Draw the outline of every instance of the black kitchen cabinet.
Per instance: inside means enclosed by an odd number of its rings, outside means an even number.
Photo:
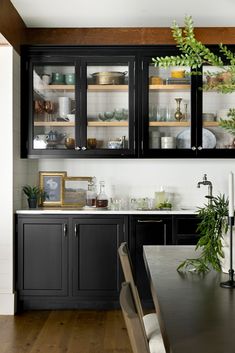
[[[22,157],[38,158],[42,157],[53,158],[122,157],[135,156],[137,152],[135,144],[137,127],[135,127],[137,94],[136,73],[135,67],[136,55],[131,49],[121,48],[120,49],[95,47],[37,47],[22,47],[22,126],[24,126],[22,138]]]
[[[198,241],[200,236],[198,232],[197,231],[198,224],[200,220],[197,216],[189,215],[179,215],[173,217],[173,225],[172,223],[173,229],[172,233],[173,235],[173,244],[178,245],[196,245]]]
[[[17,251],[16,288],[18,292],[18,308],[32,309],[89,308],[110,308],[118,306],[118,298],[122,274],[120,267],[117,250],[121,242],[127,241],[127,218],[123,216],[102,217],[98,216],[56,216],[52,215],[32,217],[18,215]]]
[[[19,217],[18,224],[17,251],[18,260],[17,263],[17,287],[20,296],[64,296],[68,295],[68,234],[68,219],[61,217],[42,218],[38,217]]]
[[[151,297],[149,282],[146,272],[143,257],[143,245],[172,245],[172,217],[163,215],[163,216],[150,215],[148,216],[135,216],[131,217],[131,242],[130,249],[135,271],[135,279],[139,292],[141,298],[146,301],[150,299]]]
[[[125,233],[126,226],[124,217],[105,217],[94,217],[89,219],[77,218],[73,218],[73,224],[74,234],[72,242],[73,248],[73,295],[83,298],[91,297],[95,299],[100,298],[103,300],[117,299],[119,293],[122,274],[120,269],[120,265],[117,252],[117,249],[124,240],[127,240]]]
[[[123,276],[118,256],[117,250],[122,241],[127,241],[129,246],[134,270],[134,274],[137,286],[145,305],[151,305],[151,296],[143,258],[143,245],[195,245],[199,237],[196,231],[199,220],[195,215],[132,215],[128,216],[122,215],[106,215],[66,215],[40,215],[36,216],[24,215],[17,215],[16,258],[16,288],[18,292],[18,308],[29,309],[52,309],[87,308],[91,309],[117,307],[120,284],[123,280]]]
[[[233,137],[219,125],[220,118],[227,119],[228,110],[233,107],[234,93],[226,94],[218,93],[214,87],[210,88],[210,78],[225,68],[206,66],[202,68],[202,75],[190,77],[190,67],[181,67],[161,68],[153,66],[152,57],[176,55],[178,52],[175,46],[163,45],[153,46],[22,46],[22,111],[21,115],[22,127],[22,157],[37,158],[137,158],[234,158]],[[200,89],[207,84],[207,90]],[[216,51],[216,47],[211,46],[212,50]],[[228,48],[234,51],[233,45]]]

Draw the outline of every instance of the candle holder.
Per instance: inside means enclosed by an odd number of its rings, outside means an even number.
[[[233,263],[233,233],[234,217],[230,217],[229,215],[228,220],[229,220],[230,236],[230,268],[228,274],[229,272],[229,280],[225,282],[221,282],[220,285],[223,288],[235,288],[234,274]]]

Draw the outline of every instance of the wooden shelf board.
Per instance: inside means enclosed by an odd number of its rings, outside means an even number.
[[[215,127],[219,126],[219,123],[216,121],[203,121],[203,126],[206,127]]]
[[[48,85],[42,88],[39,89],[41,90],[45,90],[49,91],[54,90],[59,90],[68,91],[75,90],[75,85]]]
[[[167,85],[149,85],[149,90],[161,90],[165,91],[172,90],[190,90],[191,86],[192,85],[184,84],[171,84]]]
[[[126,121],[120,121],[122,122],[116,121],[109,122],[97,121],[89,121],[88,124],[89,127],[128,127],[128,122]]]
[[[128,85],[88,85],[88,91],[99,91],[103,92],[108,91],[128,91]]]
[[[186,127],[190,126],[190,122],[185,121],[181,122],[173,121],[160,121],[154,122],[156,121],[148,123],[150,127],[181,127]],[[128,121],[123,121],[119,122],[119,121],[106,122],[100,121],[89,121],[88,124],[89,127],[128,127]],[[76,123],[72,122],[61,122],[53,121],[49,122],[43,121],[35,121],[34,124],[35,127],[45,126],[45,127],[49,126],[66,127],[74,127]],[[219,122],[208,122],[204,121],[203,123],[203,127],[215,127],[219,126]]]
[[[35,121],[34,124],[34,126],[38,126],[36,127],[43,126],[49,126],[66,127],[74,127],[75,125],[75,123],[73,122],[66,122],[50,121],[52,122],[48,121],[49,122],[45,121]]]
[[[150,121],[149,126],[154,127],[154,126],[158,126],[171,127],[169,126],[176,127],[186,127],[191,125],[191,123],[187,121],[178,122],[176,121],[159,121],[155,122],[151,122]],[[215,127],[219,126],[219,123],[214,121],[204,121],[203,123],[203,127]]]
[[[150,122],[149,125],[151,127],[157,126],[166,127],[186,127],[190,126],[190,122],[186,121],[181,122],[175,121],[159,121],[155,122]]]

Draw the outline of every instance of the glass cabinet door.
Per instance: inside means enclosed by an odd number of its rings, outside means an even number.
[[[216,155],[222,154],[225,149],[229,149],[231,150],[235,148],[234,140],[235,126],[234,122],[232,125],[234,125],[233,130],[228,130],[232,117],[235,117],[235,91],[231,90],[234,84],[232,76],[227,67],[220,68],[211,66],[203,66],[203,79],[202,102],[202,124],[203,128],[202,137],[202,150],[216,149]]]
[[[75,65],[56,64],[51,64],[38,64],[33,66],[33,95],[32,114],[33,118],[32,125],[32,150],[60,150],[75,149],[75,118],[76,114],[75,91],[76,78],[75,71]]]
[[[151,153],[157,155],[171,155],[177,153],[176,150],[190,150],[191,154],[194,143],[191,138],[192,134],[191,128],[192,128],[191,122],[192,120],[191,113],[192,109],[191,102],[191,76],[189,75],[190,69],[189,67],[176,67],[164,68],[156,67],[150,62],[147,67],[148,71],[148,100],[147,104],[148,114],[147,121],[148,119],[148,146],[146,146]]]
[[[123,155],[133,153],[134,137],[134,63],[133,59],[123,59],[113,58],[109,61],[101,61],[87,62],[86,66],[87,84],[86,110],[87,122],[86,128],[87,134],[85,143],[86,143],[87,152],[92,150],[94,153],[103,154],[110,154]]]

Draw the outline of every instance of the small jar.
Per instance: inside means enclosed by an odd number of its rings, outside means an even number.
[[[105,185],[104,181],[100,181],[100,191],[96,199],[96,207],[99,208],[107,208],[108,206],[108,198],[105,192]]]

